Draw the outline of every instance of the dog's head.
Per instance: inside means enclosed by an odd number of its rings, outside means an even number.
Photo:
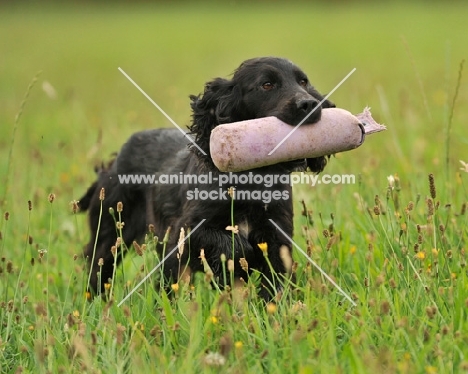
[[[271,116],[275,116],[284,122],[293,126],[299,124],[307,117],[303,124],[305,125],[312,124],[320,120],[322,108],[336,107],[333,103],[323,97],[310,83],[305,73],[290,61],[285,59],[272,57],[262,57],[248,60],[242,63],[234,73],[231,80],[221,78],[217,78],[206,84],[203,95],[191,96],[191,105],[193,112],[193,122],[190,128],[191,133],[195,135],[196,144],[209,155],[209,142],[211,131],[216,125]],[[320,157],[307,160],[307,165],[312,171],[319,172],[326,166],[326,158]]]

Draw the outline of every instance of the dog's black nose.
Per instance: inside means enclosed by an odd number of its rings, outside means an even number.
[[[301,100],[297,100],[296,105],[297,105],[297,109],[306,113],[308,113],[314,109],[319,103],[318,101],[310,99],[303,99]]]
[[[301,99],[296,101],[296,105],[299,113],[300,113],[305,116],[304,117],[308,115],[309,113],[313,111],[313,112],[308,118],[307,123],[311,123],[315,122],[319,120],[321,116],[321,108],[317,106],[319,105],[319,101],[311,99]]]

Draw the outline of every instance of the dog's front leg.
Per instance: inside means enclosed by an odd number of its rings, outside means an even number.
[[[180,277],[179,271],[188,265],[192,271],[204,271],[204,268],[201,257],[201,250],[212,272],[216,282],[223,283],[224,275],[228,271],[226,263],[223,269],[223,254],[225,260],[234,260],[234,277],[238,278],[242,277],[247,278],[248,274],[241,268],[239,260],[243,257],[247,262],[252,261],[254,255],[258,248],[253,248],[245,236],[237,234],[233,234],[229,231],[208,226],[202,226],[192,233],[185,243],[183,252],[181,256],[176,253],[168,259],[164,265],[164,270],[166,278],[174,281]],[[174,243],[174,247],[178,244]],[[227,275],[227,279],[231,278]]]

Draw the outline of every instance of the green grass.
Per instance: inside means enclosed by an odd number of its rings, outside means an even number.
[[[458,82],[460,61],[467,58],[466,3],[369,3],[270,5],[198,5],[188,2],[183,5],[145,5],[19,6],[1,7],[0,22],[0,198],[7,195],[0,208],[0,369],[2,373],[144,372],[315,373],[443,373],[468,371],[467,326],[468,284],[466,264],[468,177],[458,160],[468,161],[466,68],[462,75],[455,107],[451,107]],[[355,66],[357,71],[332,97],[338,105],[356,113],[370,105],[375,118],[388,125],[388,131],[368,138],[362,148],[333,157],[326,171],[330,174],[356,174],[357,184],[295,187],[295,241],[358,303],[355,308],[295,251],[297,285],[287,288],[275,306],[265,306],[254,293],[255,279],[230,293],[213,290],[203,274],[192,284],[181,284],[174,300],[154,289],[152,278],[121,307],[116,305],[158,261],[149,241],[144,256],[129,253],[124,272],[117,270],[113,303],[85,299],[86,272],[83,268],[82,249],[88,238],[85,216],[72,214],[70,202],[80,197],[94,177],[93,165],[108,158],[136,130],[171,125],[116,69],[121,66],[181,126],[189,123],[188,95],[199,93],[210,78],[229,75],[244,58],[265,55],[286,56],[303,68],[320,91],[328,92]],[[42,71],[27,100],[12,142],[16,117],[28,86],[38,71]],[[56,98],[49,97],[42,88],[46,81],[55,88]],[[434,174],[435,193],[430,191],[428,174]],[[445,137],[453,110],[449,141]],[[388,176],[397,179],[391,188]],[[304,199],[307,215],[301,215]]]

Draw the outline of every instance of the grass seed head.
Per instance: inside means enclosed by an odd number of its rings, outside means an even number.
[[[380,311],[381,315],[388,315],[390,311],[390,303],[386,300],[385,300],[381,302],[380,307]]]
[[[437,312],[437,307],[434,305],[426,307],[426,315],[427,315],[429,319],[433,319],[436,316]]]
[[[122,308],[122,310],[124,315],[127,319],[131,317],[131,310],[128,305],[124,305]],[[113,302],[112,300],[111,302]]]
[[[231,198],[232,199],[234,200],[235,196],[235,187],[232,187],[232,186],[228,188],[227,192],[228,194]]]
[[[414,208],[414,202],[412,201],[410,201],[407,206],[406,210],[409,212],[411,212]]]
[[[422,244],[423,242],[423,236],[420,234],[418,234],[417,241],[418,244]]]
[[[426,199],[426,202],[428,210],[428,217],[432,217],[434,214],[434,203],[432,199]]]
[[[78,213],[80,209],[79,208],[79,202],[76,200],[72,200],[70,204],[72,209],[72,213],[74,214]]]
[[[230,273],[234,273],[234,261],[231,259],[230,258],[227,262],[227,268]]]
[[[167,229],[163,238],[163,243],[167,243],[169,241],[171,228],[170,225]]]
[[[375,283],[377,287],[381,286],[384,282],[385,281],[385,277],[384,274],[379,274],[376,278]]]
[[[126,329],[125,326],[124,326],[119,323],[117,323],[116,332],[116,339],[117,345],[121,346],[123,344],[124,340],[124,333]]]
[[[464,215],[466,212],[467,204],[466,202],[462,204],[461,208],[460,215]]]
[[[295,261],[292,263],[291,272],[291,273],[295,274],[297,271],[299,264],[297,261]]]
[[[146,248],[146,244],[144,244],[141,246],[135,241],[133,241],[133,246],[138,256],[143,256],[144,252]]]
[[[380,206],[381,204],[380,199],[378,195],[375,195],[374,200],[374,202],[376,206]]]
[[[381,214],[380,207],[377,205],[376,204],[373,208],[373,211],[376,216],[379,216]]]
[[[445,326],[442,326],[441,330],[441,334],[444,336],[448,335],[450,331],[450,327],[447,325],[443,325]]]
[[[431,172],[428,177],[429,181],[429,185],[430,193],[431,198],[434,199],[436,198],[436,190],[434,178],[434,176]]]
[[[240,265],[243,271],[244,270],[247,274],[248,272],[248,263],[246,259],[244,258],[240,258],[239,261]]]
[[[229,354],[233,346],[233,340],[230,334],[227,333],[221,337],[220,340],[219,344],[220,346],[220,354],[225,357],[227,357]]]

